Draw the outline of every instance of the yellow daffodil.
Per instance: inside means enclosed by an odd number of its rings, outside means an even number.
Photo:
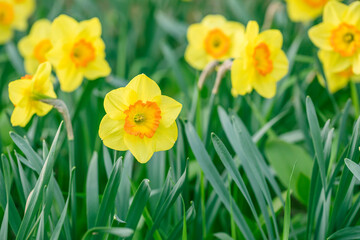
[[[331,66],[325,65],[324,66],[324,71],[327,82],[328,87],[330,92],[333,93],[343,88],[351,81],[359,82],[360,80],[360,73],[359,75],[355,75],[351,67],[348,67],[347,69],[337,72],[332,71],[332,70]],[[322,54],[325,52],[321,51],[319,53],[319,58],[322,62],[326,62],[326,54]],[[318,78],[321,85],[325,87],[325,83],[324,80],[320,75]]]
[[[84,77],[91,80],[109,75],[111,70],[105,59],[105,45],[101,37],[101,33],[102,31],[100,22],[98,18],[93,18],[89,20],[78,22],[69,16],[61,15],[53,21],[51,28],[51,42],[53,46],[47,56],[49,60],[53,65],[56,71],[60,84],[62,90],[66,92],[71,92],[78,88],[81,84]]]
[[[305,22],[310,21],[315,19],[321,15],[325,6],[327,2],[331,1],[333,0],[286,0],[287,4],[287,9],[289,17],[292,21],[297,22]]]
[[[20,40],[18,46],[19,50],[21,54],[24,58],[25,69],[27,73],[33,74],[37,69],[40,63],[47,61],[47,53],[51,50],[52,46],[50,38],[50,34],[51,24],[47,19],[42,19],[35,22],[30,31],[29,35]]]
[[[100,124],[99,135],[107,147],[121,151],[129,150],[140,163],[145,163],[150,159],[154,152],[167,150],[173,147],[178,135],[178,129],[175,121],[181,111],[182,105],[173,99],[167,96],[161,95],[161,90],[155,82],[142,73],[132,79],[127,86],[111,91],[105,96],[104,105],[106,113]]]
[[[279,30],[267,30],[259,34],[259,27],[256,21],[250,21],[247,26],[245,33],[244,45],[240,57],[234,60],[231,70],[232,92],[233,95],[243,95],[251,92],[254,88],[262,97],[271,98],[276,94],[276,83],[286,75],[288,71],[288,61],[286,55],[281,49],[283,40],[282,35]]]
[[[328,66],[327,68],[333,72],[341,72],[346,71],[350,68],[354,74],[359,75],[360,73],[360,2],[356,1],[348,6],[336,1],[331,1],[325,6],[323,18],[323,22],[313,27],[309,31],[309,37],[316,46],[320,48],[320,53],[318,54],[322,56],[322,64]]]
[[[24,31],[27,26],[27,21],[28,17],[32,14],[34,7],[34,0],[0,0],[0,44],[5,43],[12,38],[14,30]]]
[[[33,115],[36,114],[40,116],[46,115],[53,107],[38,100],[44,98],[56,98],[52,83],[50,80],[51,72],[51,66],[49,62],[44,63],[40,64],[36,72],[33,76],[27,75],[18,80],[13,81],[9,83],[9,97],[11,101],[15,107],[13,112],[11,116],[11,124],[14,126],[20,126],[24,127],[30,120]]]
[[[185,53],[185,59],[194,68],[201,70],[210,62],[214,60],[222,61],[226,59],[238,57],[239,55],[239,50],[244,34],[244,26],[238,22],[228,21],[221,15],[208,15],[203,19],[201,23],[190,25],[187,32],[188,46]]]

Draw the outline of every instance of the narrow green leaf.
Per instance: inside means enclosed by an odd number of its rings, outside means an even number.
[[[345,161],[345,163],[348,168],[359,181],[360,181],[360,166],[354,162],[349,159],[346,158]]]
[[[222,240],[234,240],[233,238],[226,233],[220,232],[219,233],[215,233],[214,235],[217,239]]]
[[[295,162],[293,166],[291,174],[289,180],[289,186],[287,192],[286,200],[285,204],[284,217],[283,231],[283,235],[282,239],[284,240],[288,240],[289,238],[290,227],[291,213],[291,184],[294,172],[297,162]]]
[[[128,228],[112,227],[96,227],[89,229],[84,235],[82,239],[82,240],[86,240],[89,236],[94,235],[98,235],[99,233],[104,234],[109,234],[120,237],[121,238],[127,238],[131,236],[133,234],[133,230]]]
[[[180,238],[180,234],[184,231],[184,226],[185,220],[187,225],[189,226],[189,225],[195,218],[196,213],[194,204],[195,203],[191,202],[191,205],[186,212],[186,220],[182,219],[182,220],[179,221],[172,230],[168,237],[166,238],[169,240],[175,239],[179,239]]]
[[[355,226],[353,227],[349,227],[341,229],[334,233],[326,239],[331,240],[354,240],[359,239],[360,233],[360,226]]]
[[[138,223],[150,196],[151,191],[148,179],[144,179],[141,183],[135,194],[126,218],[126,227],[130,228],[131,229],[136,230]]]
[[[98,185],[99,181],[98,176],[98,156],[96,152],[94,152],[88,169],[86,185],[86,201],[87,217],[87,221],[88,227],[89,229],[95,226],[96,216],[98,211],[99,205],[99,187]]]
[[[9,208],[8,204],[7,204],[5,209],[3,217],[1,226],[0,231],[0,239],[8,239],[8,228],[9,212]]]

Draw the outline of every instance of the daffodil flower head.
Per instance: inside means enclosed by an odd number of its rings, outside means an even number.
[[[0,44],[3,44],[10,40],[13,36],[13,31],[15,30],[24,31],[27,26],[27,20],[34,10],[35,0],[0,0]]]
[[[154,152],[167,150],[173,147],[178,135],[176,120],[181,110],[182,106],[180,103],[169,97],[161,95],[161,90],[155,82],[142,73],[132,79],[126,87],[119,88],[110,92],[105,96],[104,105],[106,113],[100,124],[99,131],[99,135],[105,145],[110,148],[121,151],[129,150],[140,163],[146,163],[150,159]]]
[[[101,25],[98,18],[93,18],[89,20],[78,22],[74,19],[66,15],[61,15],[53,21],[51,28],[51,43],[53,47],[49,52],[47,57],[54,67],[56,71],[60,84],[61,89],[66,92],[72,92],[80,86],[84,77],[90,80],[96,79],[100,77],[104,77],[110,74],[111,70],[105,58],[105,45],[101,37]]]
[[[51,66],[49,62],[45,62],[40,64],[36,72],[33,76],[27,75],[18,80],[13,81],[9,83],[9,96],[10,100],[14,105],[14,110],[11,116],[11,124],[14,126],[19,126],[24,127],[30,120],[33,115],[36,114],[39,116],[43,116],[47,114],[53,107],[38,100],[44,98],[56,98],[52,83],[50,79],[51,73]]]
[[[315,19],[321,15],[327,2],[332,1],[334,0],[286,0],[287,4],[287,9],[289,17],[292,21],[297,22],[307,22]]]
[[[28,74],[34,74],[38,67],[40,63],[47,61],[47,53],[51,50],[52,46],[50,38],[51,23],[46,19],[42,19],[35,22],[30,31],[29,35],[23,38],[19,41],[18,46],[20,53],[24,58],[25,69]]]
[[[185,53],[185,58],[188,63],[195,68],[201,70],[210,62],[214,60],[222,61],[226,59],[237,57],[244,33],[244,26],[238,22],[228,21],[221,15],[208,15],[203,19],[201,23],[193,24],[188,27],[187,37],[189,44]]]
[[[323,65],[324,72],[329,90],[332,94],[347,86],[347,84],[351,81],[359,82],[360,80],[360,74],[356,75],[353,71],[352,67],[348,67],[347,69],[336,72],[332,70],[331,66],[327,65]],[[319,51],[318,55],[321,62],[326,62],[326,58],[327,56],[324,51]],[[325,81],[323,77],[319,74],[318,79],[321,85],[325,87]]]
[[[279,30],[267,30],[259,34],[259,27],[256,21],[250,21],[246,27],[244,45],[240,57],[234,60],[231,70],[232,92],[233,95],[244,95],[251,92],[254,88],[262,97],[271,98],[276,94],[276,83],[286,75],[288,71],[288,60],[285,54],[281,49],[283,40],[282,35]]]
[[[323,22],[313,27],[309,31],[309,36],[311,40],[320,50],[319,55],[323,56],[321,59],[323,64],[328,69],[334,72],[340,72],[347,71],[350,67],[355,75],[360,75],[360,2],[356,1],[348,6],[342,3],[335,1],[331,1],[325,6],[323,18]]]

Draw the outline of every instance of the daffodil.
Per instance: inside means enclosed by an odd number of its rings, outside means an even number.
[[[154,152],[167,150],[173,147],[178,135],[178,129],[175,121],[181,111],[182,105],[173,99],[167,96],[161,95],[161,90],[155,82],[142,73],[132,79],[126,87],[119,88],[110,92],[105,96],[104,105],[106,113],[100,124],[99,135],[105,145],[110,148],[121,151],[129,150],[140,163],[145,163],[150,159]]]
[[[30,120],[33,115],[36,114],[40,116],[46,115],[53,107],[38,100],[44,98],[56,98],[52,83],[50,79],[51,73],[51,66],[49,62],[45,62],[40,64],[36,72],[33,76],[27,75],[18,80],[13,81],[9,83],[9,97],[11,101],[15,107],[11,116],[11,124],[14,126],[20,126],[24,127]]]
[[[333,93],[345,87],[351,81],[360,82],[360,73],[359,75],[355,75],[352,69],[352,67],[348,67],[347,69],[337,72],[332,71],[332,70],[331,66],[325,65],[324,66],[324,72],[329,90],[332,94]],[[326,59],[326,55],[322,54],[325,52],[320,51],[319,54],[319,58],[322,62],[326,62],[325,57]],[[321,85],[325,86],[325,82],[323,78],[320,76],[318,78]]]
[[[289,17],[292,21],[297,22],[307,22],[315,19],[321,15],[325,6],[328,2],[333,0],[286,0],[287,4],[287,9]]]
[[[47,53],[51,50],[52,46],[50,38],[50,34],[51,24],[47,19],[42,19],[35,22],[30,31],[29,35],[23,38],[19,42],[18,47],[21,54],[24,58],[25,69],[27,73],[33,74],[37,69],[40,63],[47,61]]]
[[[222,61],[226,59],[238,57],[240,47],[244,34],[244,26],[238,22],[228,21],[221,15],[208,15],[199,23],[190,25],[187,32],[188,46],[185,53],[185,59],[194,68],[201,70],[210,62],[214,60]]]
[[[104,77],[109,75],[111,70],[105,58],[105,45],[101,37],[101,33],[102,31],[100,22],[98,18],[93,18],[89,20],[78,22],[72,18],[66,15],[61,15],[53,21],[51,28],[51,42],[53,47],[49,52],[47,56],[49,60],[53,65],[56,71],[60,84],[62,90],[66,92],[71,92],[78,88],[81,84],[84,77],[90,80],[96,79],[100,77]]]
[[[231,70],[232,92],[233,95],[244,95],[251,92],[254,88],[262,97],[271,98],[276,94],[276,83],[286,75],[288,71],[288,60],[285,54],[281,49],[283,40],[282,35],[279,30],[267,30],[259,34],[259,27],[256,21],[250,21],[246,27],[244,45],[241,51],[241,56],[233,61]]]
[[[339,73],[340,72],[346,71],[350,68],[355,75],[360,75],[360,2],[356,1],[348,6],[342,3],[335,1],[331,1],[325,6],[323,18],[323,22],[313,27],[309,31],[309,37],[316,46],[320,48],[320,53],[318,54],[322,56],[322,63],[327,66],[330,71]]]
[[[4,44],[12,38],[14,30],[24,31],[27,26],[27,20],[32,13],[34,8],[34,0],[0,0],[0,44]]]

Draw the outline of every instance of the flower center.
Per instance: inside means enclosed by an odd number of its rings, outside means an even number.
[[[6,2],[0,2],[0,25],[9,25],[13,22],[14,18],[14,10],[13,5],[10,4]]]
[[[330,41],[332,47],[333,47],[334,51],[338,52],[341,56],[346,57],[353,56],[357,50],[358,49],[360,48],[360,30],[358,29],[353,25],[352,25],[345,23],[341,23],[337,28],[332,31]]]
[[[86,41],[83,39],[82,39],[77,42],[74,45],[70,56],[72,61],[75,63],[76,67],[86,67],[89,63],[95,59],[95,49],[91,43]]]
[[[49,39],[45,39],[43,40],[42,40],[35,46],[34,51],[33,53],[35,57],[38,61],[40,63],[42,63],[46,61],[46,55],[48,52],[52,47],[51,41]]]
[[[219,29],[212,29],[207,35],[204,41],[204,44],[206,52],[216,59],[223,57],[229,50],[230,46],[230,42],[231,42],[229,37],[223,33],[223,31]]]
[[[273,70],[273,64],[271,59],[270,58],[270,51],[267,44],[262,42],[257,45],[254,50],[253,55],[254,64],[257,71],[263,76],[267,75],[269,73]]]
[[[161,118],[161,111],[158,105],[154,102],[148,101],[144,103],[140,100],[134,104],[129,106],[129,108],[124,112],[126,116],[125,120],[124,129],[127,133],[142,138],[145,136],[149,138],[153,137],[156,131],[159,126]]]
[[[22,76],[21,79],[24,80],[31,80],[33,76],[31,75],[24,75],[26,76]]]
[[[327,0],[304,0],[305,3],[310,6],[313,7],[317,8],[322,7],[329,1]]]

